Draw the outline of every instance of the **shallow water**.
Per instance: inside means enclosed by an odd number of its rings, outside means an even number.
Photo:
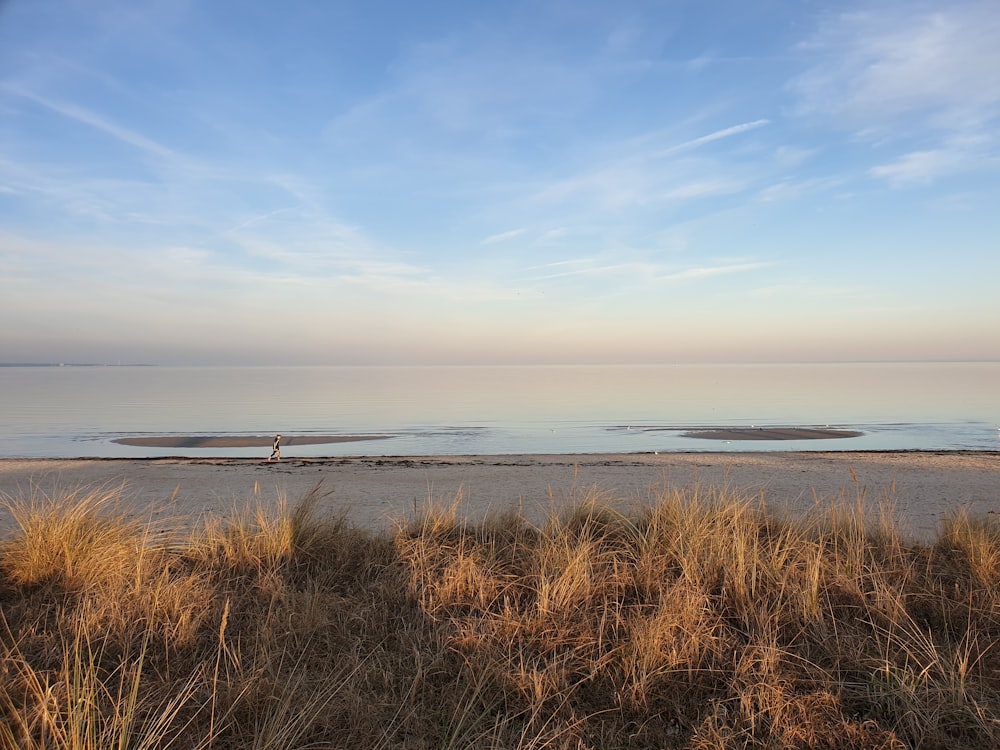
[[[0,367],[0,457],[134,457],[168,455],[256,456],[260,448],[193,449],[130,447],[112,442],[120,437],[180,435],[391,435],[383,440],[288,447],[284,454],[305,456],[769,450],[1000,450],[1000,363],[896,363],[890,364],[430,367]],[[734,441],[696,439],[682,436],[686,428],[714,426],[836,427],[864,433],[849,439]]]

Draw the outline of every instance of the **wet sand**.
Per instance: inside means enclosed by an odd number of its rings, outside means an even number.
[[[905,533],[928,539],[936,532],[943,516],[962,508],[975,515],[1000,512],[1000,452],[924,451],[878,452],[795,452],[379,457],[285,459],[280,462],[238,458],[79,459],[0,459],[0,494],[8,500],[82,489],[119,488],[129,509],[157,523],[190,525],[207,515],[225,515],[256,501],[271,505],[283,497],[292,503],[318,485],[327,495],[324,502],[360,527],[384,529],[428,503],[449,505],[460,499],[460,512],[474,522],[492,513],[518,509],[536,521],[579,501],[589,493],[630,511],[652,504],[665,489],[726,487],[767,503],[772,508],[798,514],[840,498],[853,502],[862,493],[873,508],[884,498],[891,498]],[[5,509],[0,511],[0,529],[9,532],[12,522]]]

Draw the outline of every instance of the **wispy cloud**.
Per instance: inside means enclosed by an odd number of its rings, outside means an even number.
[[[746,181],[729,179],[711,179],[709,180],[698,180],[671,188],[660,194],[658,199],[667,202],[691,200],[716,196],[729,195],[741,192],[747,187]]]
[[[758,119],[718,130],[686,141],[653,154],[657,158],[667,158],[680,153],[686,152],[717,141],[739,135],[770,124],[768,119]]]
[[[774,264],[764,262],[750,262],[694,267],[675,272],[662,274],[657,277],[659,280],[668,281],[696,280],[761,270]]]
[[[929,184],[936,178],[956,171],[961,168],[966,160],[962,154],[938,149],[940,150],[920,151],[907,153],[893,162],[876,166],[868,170],[872,176],[885,179],[895,186],[918,184]]]
[[[180,157],[175,151],[141,134],[119,125],[86,108],[70,103],[58,101],[9,83],[4,83],[0,85],[0,90],[48,109],[62,116],[95,129],[119,141],[149,154],[164,159],[175,160]]]
[[[801,199],[805,197],[823,192],[828,192],[843,186],[846,178],[836,175],[824,175],[819,177],[805,178],[783,178],[763,186],[754,195],[755,200],[764,203],[780,204],[788,201]]]
[[[996,154],[993,141],[989,138],[951,138],[939,148],[908,152],[889,162],[870,168],[869,173],[874,177],[885,179],[895,187],[930,184],[940,178],[964,172],[989,171],[1000,171],[1000,155]]]
[[[775,164],[780,167],[786,169],[793,169],[802,165],[815,155],[819,150],[815,148],[806,148],[794,146],[779,146],[774,152],[773,157]]]
[[[260,224],[280,215],[290,212],[293,209],[285,208],[281,208],[264,213],[248,217],[240,221],[235,225],[221,232],[222,236],[235,233],[254,225]]]
[[[1000,44],[1000,17],[993,2],[970,2],[943,4],[934,12],[918,12],[907,2],[890,11],[869,10],[832,17],[802,48],[802,52],[819,60],[790,83],[790,90],[799,97],[798,110],[801,114],[837,117],[842,124],[859,130],[882,132],[901,117],[918,118],[924,125],[944,129],[961,129],[996,118],[1000,97]]]
[[[842,280],[836,281],[805,275],[797,275],[748,287],[743,292],[752,305],[758,305],[762,308],[789,309],[797,310],[802,319],[828,319],[823,310],[832,306],[841,311],[845,317],[865,317],[860,311],[880,300],[882,304],[893,305],[899,304],[894,291],[878,288],[862,280]]]
[[[997,128],[1000,117],[1000,44],[1000,16],[993,1],[960,0],[928,10],[908,3],[876,7],[829,17],[812,36],[799,49],[811,64],[787,86],[796,99],[792,112],[844,131],[873,149],[877,163],[867,168],[867,173],[896,187],[928,185],[943,177],[995,168],[1000,152]]]
[[[538,242],[547,242],[555,240],[559,240],[568,236],[573,232],[567,227],[556,227],[545,231],[538,237]]]
[[[574,202],[584,210],[616,210],[626,207],[644,207],[738,193],[748,186],[749,178],[732,174],[740,169],[739,164],[711,154],[702,156],[699,161],[685,155],[685,160],[675,159],[708,145],[764,127],[770,122],[763,119],[746,122],[714,131],[661,150],[640,149],[614,160],[546,184],[533,195],[532,200],[542,203]]]
[[[525,234],[527,230],[524,228],[519,228],[491,235],[482,240],[480,244],[485,245],[490,245],[504,242]]]
[[[269,225],[251,223],[243,228],[230,230],[226,237],[240,253],[230,261],[237,266],[250,257],[257,262],[262,273],[281,273],[304,284],[324,283],[333,280],[381,288],[415,284],[428,277],[431,271],[427,266],[402,260],[390,250],[382,247],[370,237],[362,227],[296,211],[281,211],[267,217],[256,217],[262,223],[275,218],[281,219]]]
[[[586,257],[565,260],[537,267],[533,270],[544,271],[536,276],[536,280],[549,280],[576,277],[605,276],[611,275],[632,277],[636,282],[698,280],[760,270],[772,266],[770,262],[753,262],[709,264],[677,269],[676,265],[661,261],[643,260],[616,262],[608,262],[598,258]]]
[[[609,262],[602,258],[583,257],[558,261],[529,269],[535,272],[532,278],[536,281],[547,281],[583,277],[630,276],[636,278],[647,278],[650,274],[655,272],[656,265],[652,263],[639,261],[627,261]]]

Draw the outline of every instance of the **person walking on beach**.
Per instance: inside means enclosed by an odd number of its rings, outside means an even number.
[[[277,434],[273,441],[272,452],[268,459],[267,458],[268,462],[274,460],[281,461],[280,452],[280,447],[281,435]]]

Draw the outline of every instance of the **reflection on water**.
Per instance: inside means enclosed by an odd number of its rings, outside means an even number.
[[[0,368],[0,411],[3,415],[0,456],[157,456],[157,451],[115,445],[112,439],[129,435],[200,434],[392,434],[389,440],[302,447],[300,455],[479,453],[613,452],[693,450],[999,449],[1000,402],[994,385],[1000,381],[1000,363],[697,365],[649,366],[187,368],[157,367]],[[723,442],[681,437],[684,428],[752,425],[838,427],[863,431],[863,436],[846,440]],[[257,455],[253,451],[227,449],[219,455]],[[213,455],[208,449],[187,454]]]

